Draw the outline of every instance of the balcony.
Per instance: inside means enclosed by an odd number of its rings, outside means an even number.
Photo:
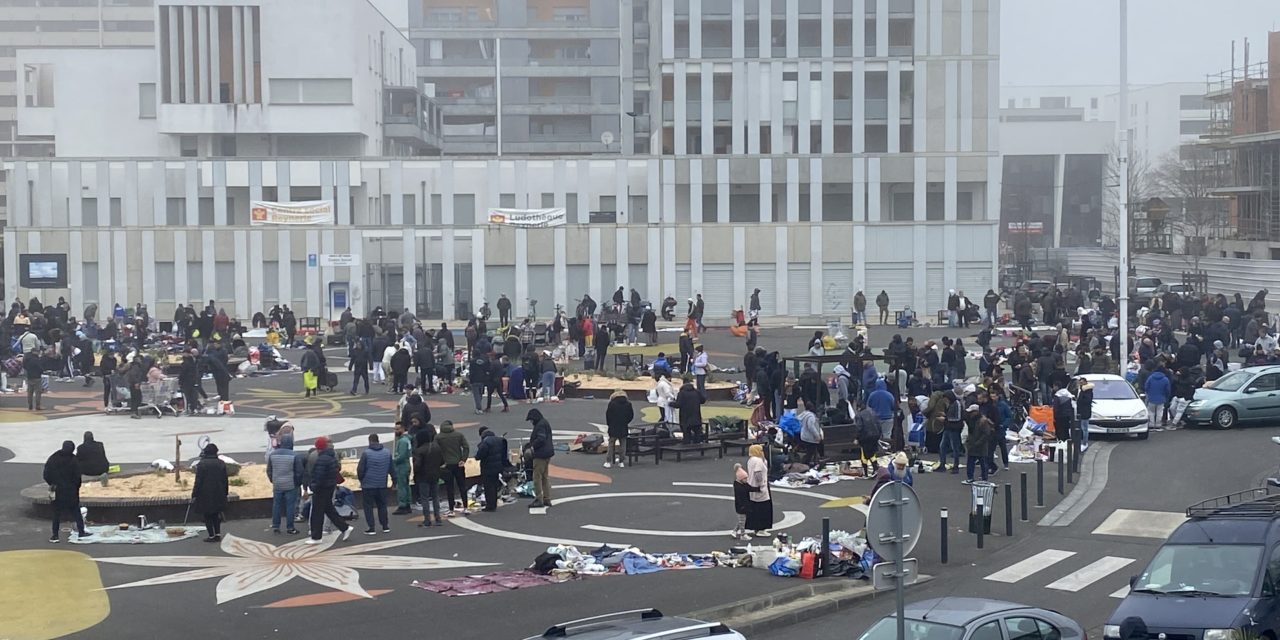
[[[439,151],[441,145],[440,136],[442,116],[438,106],[414,87],[385,87],[384,94],[383,132],[385,136],[425,151]]]
[[[495,60],[491,57],[487,57],[472,55],[452,55],[445,53],[443,58],[425,58],[420,60],[419,66],[430,67],[442,66],[451,67],[488,67],[492,68],[495,64]]]

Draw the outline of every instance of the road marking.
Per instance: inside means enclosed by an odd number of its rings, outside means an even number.
[[[578,483],[576,484],[552,485],[552,489],[568,489],[589,488],[601,486],[597,483]]]
[[[1115,443],[1105,442],[1098,442],[1086,454],[1081,466],[1080,480],[1073,490],[1053,509],[1038,522],[1038,526],[1048,526],[1063,527],[1068,526],[1091,506],[1105,488],[1108,481],[1108,466],[1111,453],[1115,447]]]
[[[559,537],[541,536],[501,530],[481,524],[473,517],[456,518],[449,520],[450,523],[466,530],[512,540],[519,540],[544,544],[557,545],[561,544],[593,549],[605,544],[617,548],[629,548],[630,544],[622,542],[603,542],[575,540]]]
[[[1187,519],[1184,513],[1174,512],[1116,509],[1091,533],[1095,535],[1108,535],[1149,538],[1164,540]]]
[[[823,500],[824,503],[839,497],[816,492],[781,487],[777,487],[770,485],[770,492],[803,496]],[[726,483],[686,482],[672,482],[673,486],[705,487],[731,490],[733,485]],[[868,507],[864,504],[853,504],[848,507],[860,513],[865,517],[868,512]]]
[[[1075,555],[1075,552],[1052,549],[1048,549],[986,577],[985,580],[1008,583],[1015,583],[1068,558]]]
[[[1109,597],[1121,599],[1126,598],[1130,591],[1130,589],[1128,586],[1126,586],[1110,594]]]
[[[1064,591],[1076,592],[1085,587],[1134,562],[1134,559],[1118,557],[1106,556],[1077,571],[1070,574],[1050,584],[1046,588]]]
[[[719,537],[731,535],[734,531],[730,530],[702,531],[670,531],[611,527],[590,524],[581,526],[581,528],[596,531],[632,535],[664,536],[669,537]],[[770,527],[771,531],[782,530],[794,527],[804,522],[805,516],[802,512],[794,511],[785,511],[781,520]],[[721,498],[733,500],[733,497],[709,496],[702,497]]]

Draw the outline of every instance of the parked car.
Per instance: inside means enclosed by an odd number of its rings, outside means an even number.
[[[1089,423],[1089,433],[1103,435],[1136,435],[1138,439],[1144,440],[1148,438],[1148,414],[1144,402],[1124,378],[1111,374],[1089,374],[1084,376],[1094,387],[1093,394],[1092,416]]]
[[[1280,557],[1280,497],[1267,488],[1257,488],[1201,502],[1187,508],[1188,520],[1173,531],[1142,573],[1131,579],[1129,592],[1103,627],[1104,639],[1120,640],[1123,620],[1132,617],[1142,618],[1149,638],[1220,640],[1241,640],[1245,638],[1275,638],[1280,628],[1280,597],[1277,593],[1273,566]]]
[[[1164,283],[1155,288],[1153,295],[1163,296],[1164,294],[1172,292],[1184,297],[1195,294],[1194,288],[1189,285],[1178,283]]]
[[[949,597],[906,604],[904,611],[906,640],[984,640],[1005,638],[1033,638],[1061,640],[1086,640],[1084,629],[1076,622],[1054,611],[1003,601],[979,598]],[[896,614],[884,617],[860,636],[860,640],[896,640],[897,622]]]
[[[660,611],[653,608],[625,611],[566,622],[552,626],[540,635],[531,637],[526,640],[537,640],[547,638],[576,638],[582,640],[625,640],[642,638],[656,640],[668,638],[682,640],[694,638],[711,638],[717,640],[746,640],[743,635],[718,622],[707,622],[681,617],[666,617]]]
[[[1239,424],[1280,423],[1280,365],[1261,365],[1232,371],[1196,390],[1193,399],[1184,412],[1184,420],[1190,425],[1210,425],[1220,429],[1229,429]]]
[[[1053,283],[1043,280],[1027,280],[1022,283],[1021,290],[1028,295],[1032,303],[1038,303],[1044,294],[1054,287]]]
[[[1135,310],[1140,307],[1150,306],[1153,295],[1155,295],[1157,288],[1164,283],[1159,277],[1138,277],[1130,280],[1129,296],[1131,303],[1131,308]]]

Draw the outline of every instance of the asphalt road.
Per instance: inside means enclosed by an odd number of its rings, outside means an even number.
[[[278,574],[221,572],[239,555],[269,556],[288,540],[270,535],[265,520],[229,521],[223,532],[265,545],[214,546],[195,540],[158,545],[48,545],[48,522],[34,518],[17,492],[39,481],[40,463],[64,435],[90,426],[111,452],[129,446],[137,462],[173,455],[171,438],[137,438],[143,430],[210,431],[215,442],[260,439],[261,417],[270,413],[293,418],[302,433],[332,433],[331,428],[357,439],[367,432],[388,432],[395,396],[326,394],[318,400],[302,401],[299,376],[288,374],[232,382],[238,418],[207,417],[136,421],[95,412],[99,390],[55,383],[50,412],[34,417],[17,408],[16,396],[0,396],[0,462],[41,443],[40,457],[28,462],[4,461],[0,478],[0,574],[15,557],[53,568],[81,559],[91,574],[53,591],[44,590],[39,570],[0,584],[0,607],[38,613],[65,624],[24,629],[25,637],[117,637],[160,634],[180,629],[247,637],[401,637],[406,627],[428,628],[447,637],[521,638],[562,620],[628,608],[655,606],[671,614],[701,609],[799,584],[756,569],[715,569],[594,578],[540,588],[451,599],[410,586],[414,582],[525,567],[554,540],[630,543],[651,552],[707,552],[731,546],[727,536],[709,533],[732,528],[731,460],[700,459],[604,470],[599,456],[562,452],[554,458],[557,505],[544,516],[527,513],[526,501],[440,528],[418,529],[415,518],[393,517],[391,534],[338,542],[322,553],[340,567],[358,567],[359,575],[297,577],[281,582]],[[1043,592],[981,579],[1002,566],[1048,548],[1083,549],[1100,546],[1091,529],[1115,508],[1178,510],[1191,498],[1233,490],[1261,473],[1271,455],[1262,430],[1223,434],[1180,432],[1156,435],[1147,443],[1121,442],[1111,457],[1112,476],[1103,497],[1070,527],[1049,530],[1018,521],[1013,538],[1003,536],[1003,501],[997,504],[995,534],[980,551],[963,523],[971,493],[951,474],[923,474],[915,483],[926,510],[926,526],[917,553],[923,571],[939,578],[911,597],[942,593],[989,594],[1026,599]],[[818,535],[825,516],[836,530],[862,527],[862,515],[848,507],[822,508],[826,500],[866,494],[868,481],[849,481],[793,493],[775,492],[775,514],[794,512],[805,520],[788,530],[791,536]],[[473,442],[480,421],[515,439],[523,435],[525,405],[479,417],[471,414],[468,395],[428,397],[436,421],[452,419]],[[766,637],[845,637],[885,610],[891,600],[879,598],[865,606]],[[594,431],[603,420],[604,399],[538,405],[561,436]],[[1074,615],[1100,612],[1114,603],[1104,594],[1054,592],[1044,598]],[[783,353],[803,353],[811,329],[765,328],[760,344]],[[738,367],[743,342],[718,329],[703,337],[714,363]],[[949,564],[941,565],[938,511],[944,507],[952,513]],[[1118,551],[1142,565],[1154,541],[1115,539]],[[1046,466],[1046,508],[1033,511],[1033,521],[1058,503],[1054,467]],[[349,598],[331,588],[333,580],[355,581],[374,598]],[[945,330],[923,328],[900,332],[920,340],[941,337]],[[255,446],[222,450],[247,460],[262,453]],[[79,599],[66,599],[90,583],[110,588]],[[883,345],[896,329],[873,327],[872,344]],[[995,477],[1017,487],[1019,471],[1035,472],[1031,465]],[[0,638],[21,635],[0,621]],[[331,369],[342,360],[331,351]],[[119,588],[144,579],[153,583]]]

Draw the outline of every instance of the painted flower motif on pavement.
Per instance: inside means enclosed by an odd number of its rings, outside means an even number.
[[[277,546],[228,534],[221,540],[221,550],[229,556],[151,556],[96,558],[97,562],[146,567],[173,567],[191,570],[110,587],[114,589],[181,583],[221,577],[216,589],[217,604],[221,604],[280,586],[297,577],[319,585],[365,598],[373,597],[360,585],[359,570],[424,570],[489,566],[493,564],[408,556],[365,554],[415,543],[448,538],[456,536],[420,537],[354,545],[331,550],[340,533],[335,531],[325,536],[320,544],[306,545],[305,538]]]

